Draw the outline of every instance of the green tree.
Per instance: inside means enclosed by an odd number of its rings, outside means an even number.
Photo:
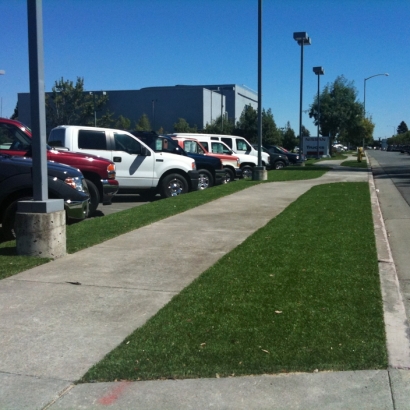
[[[321,135],[328,136],[332,139],[336,138],[342,141],[347,141],[351,139],[356,129],[362,122],[364,118],[363,104],[357,101],[357,91],[352,82],[347,81],[344,76],[338,76],[334,82],[327,84],[320,95],[320,118],[319,131]],[[318,122],[318,101],[316,95],[310,107],[309,116],[314,119],[316,127]]]
[[[257,142],[258,130],[258,117],[257,112],[252,106],[248,105],[244,109],[236,125],[235,133],[246,138],[249,142],[253,143]]]
[[[206,126],[203,130],[204,133],[209,134],[219,134],[232,135],[233,129],[234,131],[234,126],[231,121],[226,118],[222,118],[222,116],[220,116],[211,124],[207,124]]]
[[[96,112],[101,110],[108,100],[108,96],[101,94],[92,95],[84,92],[84,79],[78,76],[75,85],[73,81],[61,79],[55,82],[50,95],[46,94],[46,118],[48,127],[52,128],[59,125],[94,125],[94,108]]]
[[[364,141],[364,145],[375,145],[370,143],[373,139],[373,133],[375,125],[374,124],[371,117],[366,118],[361,118],[361,121],[351,128],[349,134],[347,138],[342,138],[343,143],[348,146],[362,146]]]
[[[9,119],[18,120],[18,102],[17,102],[13,113],[11,117],[9,117],[11,118]]]
[[[310,132],[302,123],[302,136],[305,137],[310,137]]]
[[[115,123],[115,128],[117,129],[126,130],[130,130],[131,126],[131,120],[127,118],[120,115],[117,119]]]
[[[101,115],[101,117],[97,118],[97,122],[96,123],[97,127],[112,128],[115,121],[113,117],[114,114],[111,112],[107,110],[104,114]],[[93,127],[94,123],[93,123],[89,125],[92,125]]]
[[[262,141],[263,145],[282,145],[282,135],[279,129],[277,127],[270,107],[266,112],[264,108],[262,111]]]
[[[179,118],[178,121],[179,122],[174,123],[174,130],[175,132],[188,133],[188,132],[192,133],[196,133],[198,132],[197,127],[195,124],[194,127],[190,127],[189,123],[183,118]]]
[[[137,123],[135,129],[137,131],[150,131],[152,130],[150,122],[147,115],[144,113],[140,118]]]
[[[387,141],[389,145],[410,145],[410,131],[407,131],[407,132],[399,134],[388,139]]]
[[[296,146],[298,146],[299,141],[296,137],[295,131],[291,128],[290,122],[287,122],[286,126],[282,130],[282,141],[283,147],[290,151],[293,151]]]
[[[407,125],[404,121],[402,121],[397,128],[397,134],[403,134],[407,132],[408,130],[409,132]]]

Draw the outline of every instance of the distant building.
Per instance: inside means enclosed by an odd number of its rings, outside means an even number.
[[[161,126],[167,132],[174,132],[173,126],[180,118],[184,118],[192,127],[196,125],[199,130],[216,120],[219,116],[223,115],[236,124],[246,105],[257,109],[258,103],[258,97],[256,92],[246,87],[233,84],[220,84],[218,85],[185,85],[150,87],[137,90],[125,90],[105,91],[108,96],[108,101],[104,111],[108,110],[114,113],[115,118],[121,115],[131,120],[133,124],[138,121],[143,114],[147,115],[153,129],[158,130]],[[18,93],[18,104],[19,120],[29,126],[31,125],[30,101],[30,93]],[[97,95],[103,92],[90,90]],[[98,112],[97,117],[102,115],[102,112]]]

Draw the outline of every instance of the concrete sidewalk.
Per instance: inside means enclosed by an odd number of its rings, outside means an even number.
[[[203,409],[323,408],[330,409],[345,408],[408,409],[410,401],[410,372],[401,369],[410,367],[407,321],[394,269],[380,274],[391,277],[384,296],[388,313],[386,331],[390,337],[389,358],[392,369],[384,371],[338,372],[192,380],[104,383],[73,385],[91,366],[100,360],[134,330],[143,324],[175,295],[220,258],[277,215],[292,202],[315,185],[336,182],[373,181],[368,170],[337,167],[317,180],[261,184],[132,232],[90,248],[0,281],[0,304],[2,311],[0,318],[0,409],[87,409],[108,407],[119,409]],[[375,230],[380,260],[385,261],[389,251],[381,215],[375,219]],[[378,215],[378,200],[372,187],[373,214]]]

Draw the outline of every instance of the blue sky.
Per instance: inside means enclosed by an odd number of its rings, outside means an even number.
[[[155,86],[171,86],[179,84],[210,84],[237,83],[257,90],[257,30],[258,0],[43,0],[44,59],[46,91],[50,91],[55,81],[61,78],[74,81],[79,77],[84,77],[86,90],[127,90]],[[263,108],[271,108],[278,127],[284,127],[288,121],[297,132],[299,127],[300,67],[300,48],[293,39],[293,32],[306,31],[312,40],[312,45],[304,48],[304,76],[303,109],[307,111],[317,92],[317,77],[312,70],[312,66],[323,66],[326,74],[320,78],[321,88],[341,75],[354,82],[359,100],[363,101],[364,79],[373,75],[387,72],[390,76],[377,76],[366,81],[366,110],[376,124],[374,138],[390,137],[402,120],[410,126],[410,25],[410,0],[263,0],[263,66],[262,70]],[[27,5],[25,0],[0,0],[0,37],[3,45],[0,50],[0,69],[7,72],[0,76],[1,114],[6,117],[11,116],[17,101],[17,93],[29,91],[27,23]],[[316,128],[308,115],[303,114],[303,123],[315,136]]]

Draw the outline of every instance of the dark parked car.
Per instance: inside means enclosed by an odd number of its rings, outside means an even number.
[[[199,178],[198,189],[201,190],[224,183],[226,174],[221,161],[219,158],[212,157],[186,151],[181,147],[170,136],[159,135],[154,132],[146,132],[130,131],[130,133],[136,136],[148,145],[152,150],[159,152],[168,152],[180,155],[185,155],[195,160],[197,170],[199,174]]]
[[[115,164],[107,159],[88,154],[76,153],[65,150],[61,146],[54,149],[47,145],[47,159],[53,161],[71,166],[80,170],[84,176],[86,180],[90,195],[90,203],[89,212],[92,216],[101,201],[105,205],[110,205],[113,197],[119,189],[119,185],[116,179],[116,171]],[[30,129],[19,121],[4,118],[0,118],[0,153],[8,155],[27,156],[31,156],[32,135]]]
[[[274,152],[264,147],[262,147],[262,151],[268,153],[270,156],[270,165],[271,169],[281,169],[289,165],[290,163],[287,154],[283,153],[284,152],[278,153]],[[259,149],[257,144],[252,144],[252,145],[255,149]]]
[[[281,147],[275,146],[268,146],[267,149],[270,154],[279,154],[286,155],[288,158],[290,163],[293,164],[298,164],[303,162],[305,160],[297,153],[292,153],[285,149]]]
[[[32,199],[33,193],[32,166],[32,159],[23,157],[4,155],[0,154],[0,221],[2,224],[3,238],[8,239],[14,239],[14,224],[18,201]],[[89,197],[88,189],[83,176],[79,170],[69,166],[48,161],[47,165],[48,175],[48,195],[50,199],[64,199],[64,206],[66,213],[67,220],[82,220],[88,215]]]

